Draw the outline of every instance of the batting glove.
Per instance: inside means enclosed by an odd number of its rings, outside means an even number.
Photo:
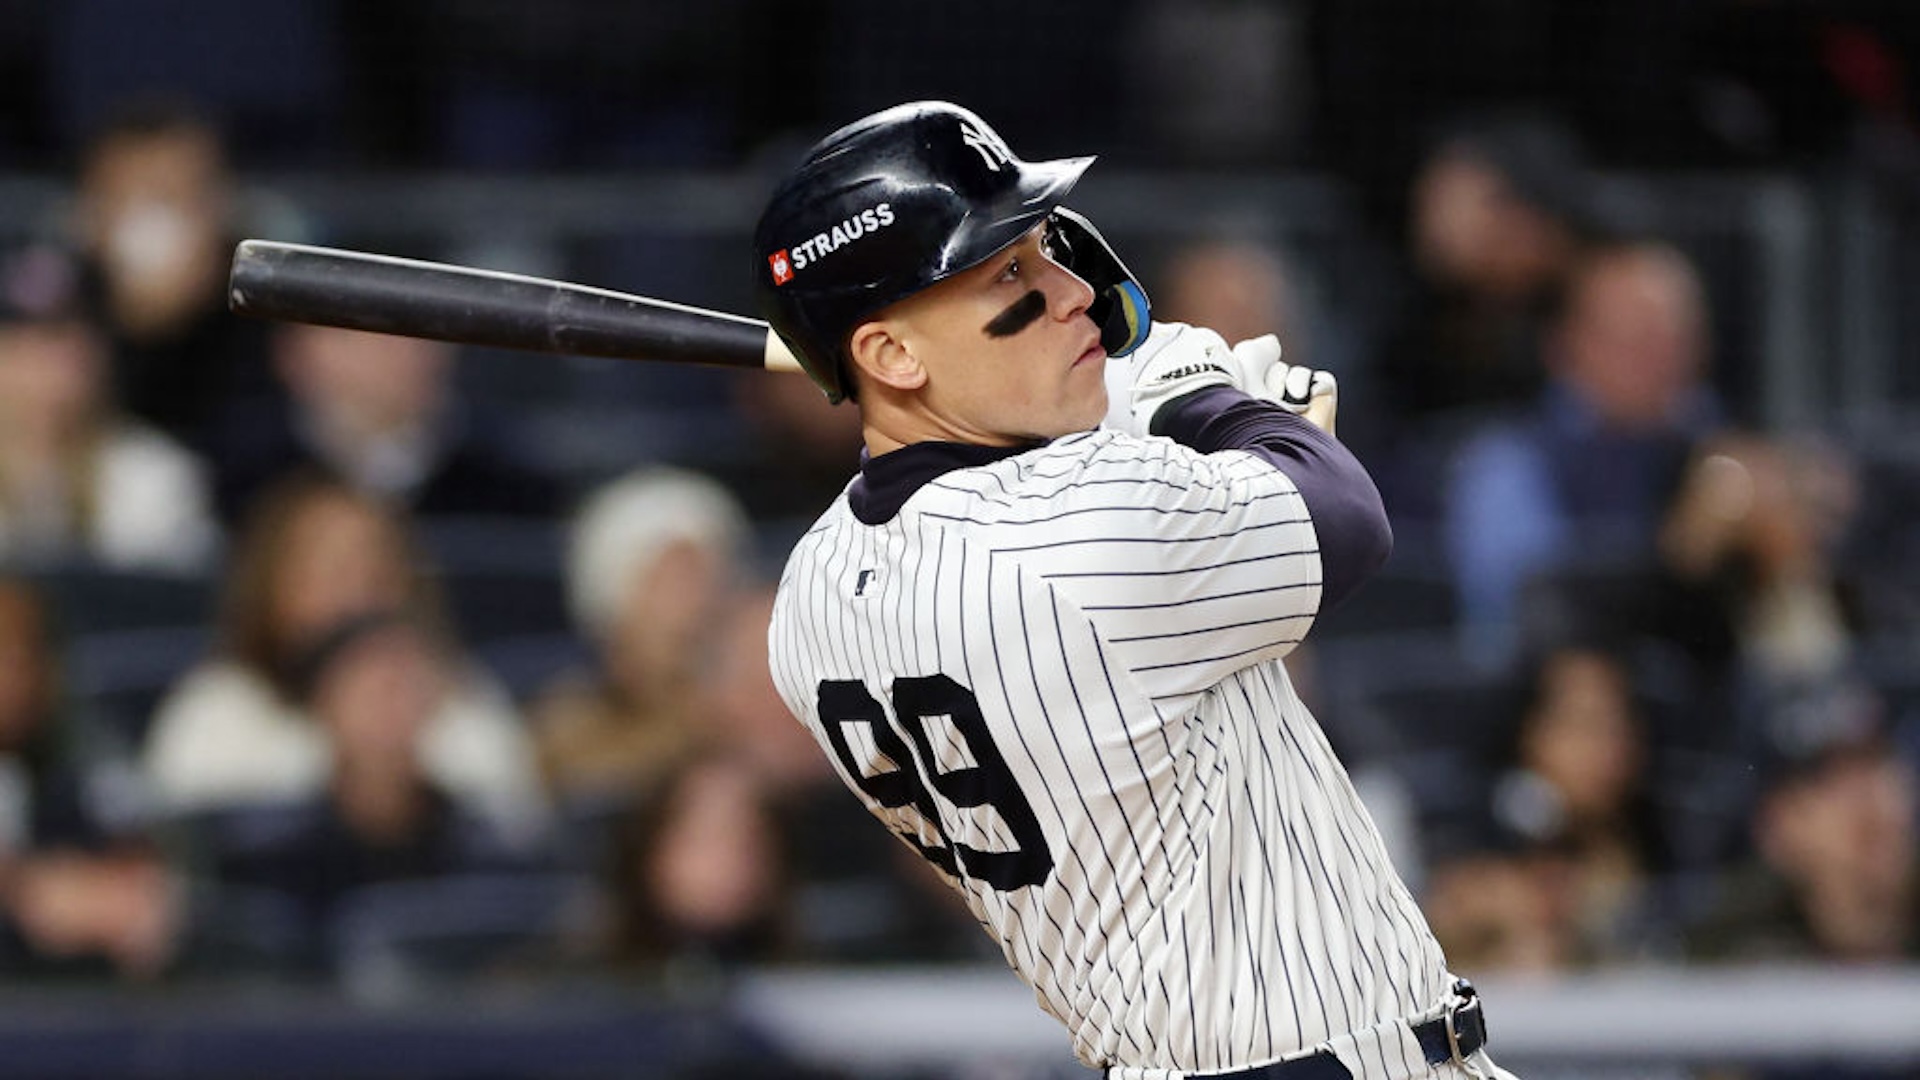
[[[1154,323],[1145,343],[1127,357],[1110,359],[1106,371],[1109,405],[1105,426],[1139,436],[1150,434],[1152,419],[1162,406],[1178,397],[1214,384],[1244,387],[1242,365],[1217,332],[1180,323]]]
[[[1334,434],[1337,409],[1337,382],[1332,372],[1308,368],[1303,365],[1276,364],[1266,375],[1267,398],[1306,419],[1329,434]]]
[[[1276,404],[1306,418],[1331,434],[1337,403],[1337,383],[1331,372],[1281,362],[1281,345],[1272,334],[1237,343],[1231,350],[1243,369],[1241,384],[1251,396]]]

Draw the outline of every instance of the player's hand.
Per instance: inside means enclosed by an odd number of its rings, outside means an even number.
[[[1330,435],[1335,433],[1337,409],[1337,382],[1332,372],[1308,368],[1302,365],[1279,364],[1267,376],[1268,399],[1301,416]]]
[[[1244,388],[1245,371],[1222,337],[1210,330],[1179,323],[1154,323],[1146,341],[1129,356],[1109,360],[1106,371],[1109,406],[1104,426],[1139,436],[1149,435],[1154,415],[1168,402],[1210,385],[1228,385]]]
[[[1337,383],[1332,373],[1282,362],[1283,349],[1276,335],[1269,334],[1245,340],[1223,351],[1225,340],[1212,331],[1176,323],[1155,323],[1146,343],[1131,356],[1109,360],[1107,370],[1109,408],[1104,426],[1142,436],[1150,431],[1153,415],[1169,401],[1209,385],[1229,385],[1294,412],[1330,434],[1334,433],[1337,405]]]
[[[1337,382],[1331,372],[1281,362],[1282,348],[1276,336],[1269,334],[1239,342],[1231,350],[1242,369],[1240,384],[1252,396],[1274,403],[1305,418],[1329,434],[1333,434],[1337,405]]]

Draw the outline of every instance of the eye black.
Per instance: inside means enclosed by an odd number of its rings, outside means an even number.
[[[983,329],[988,335],[994,337],[1007,337],[1018,333],[1041,318],[1046,310],[1046,297],[1038,289],[1029,291],[994,318]]]

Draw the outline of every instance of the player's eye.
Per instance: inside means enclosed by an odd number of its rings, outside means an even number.
[[[1022,265],[1019,257],[1014,257],[1007,265],[998,279],[1003,282],[1010,282],[1018,280],[1021,276],[1022,270]]]

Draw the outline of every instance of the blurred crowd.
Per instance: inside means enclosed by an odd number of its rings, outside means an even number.
[[[864,818],[773,690],[764,647],[772,587],[755,532],[805,502],[822,508],[858,463],[854,413],[832,411],[799,379],[742,389],[738,407],[807,446],[773,446],[731,486],[711,473],[647,462],[601,484],[573,485],[520,463],[455,391],[455,349],[423,340],[239,320],[224,309],[225,264],[234,237],[234,187],[221,138],[199,115],[158,107],[128,112],[91,144],[75,174],[74,227],[67,243],[21,247],[0,271],[0,761],[0,907],[6,969],[18,975],[146,980],[273,976],[383,993],[425,979],[498,970],[573,977],[717,973],[739,963],[789,959],[857,962],[978,955],[984,941],[923,868]]]
[[[471,357],[434,342],[234,319],[224,307],[225,262],[240,226],[228,136],[193,111],[153,106],[114,112],[74,158],[70,222],[0,258],[0,961],[8,977],[159,983],[235,977],[318,981],[379,995],[451,978],[648,978],[701,986],[742,964],[969,961],[994,948],[921,863],[870,822],[772,689],[764,634],[782,548],[851,476],[859,460],[857,416],[828,407],[804,380],[749,375],[698,384],[728,426],[702,434],[726,451],[635,461],[617,476],[554,476],[500,431],[499,408],[460,378]],[[1425,139],[1394,196],[1392,279],[1377,326],[1343,322],[1298,254],[1268,243],[1196,238],[1145,267],[1159,317],[1213,326],[1231,340],[1277,331],[1291,360],[1335,369],[1343,383],[1342,429],[1381,482],[1399,537],[1394,560],[1290,660],[1304,692],[1356,776],[1460,972],[1551,972],[1630,964],[1808,959],[1855,965],[1920,960],[1920,570],[1920,470],[1913,455],[1819,431],[1764,431],[1726,396],[1717,305],[1695,257],[1677,240],[1612,225],[1591,201],[1584,148],[1563,128],[1491,111]],[[471,96],[468,134],[545,131],[540,111],[504,90]]]

